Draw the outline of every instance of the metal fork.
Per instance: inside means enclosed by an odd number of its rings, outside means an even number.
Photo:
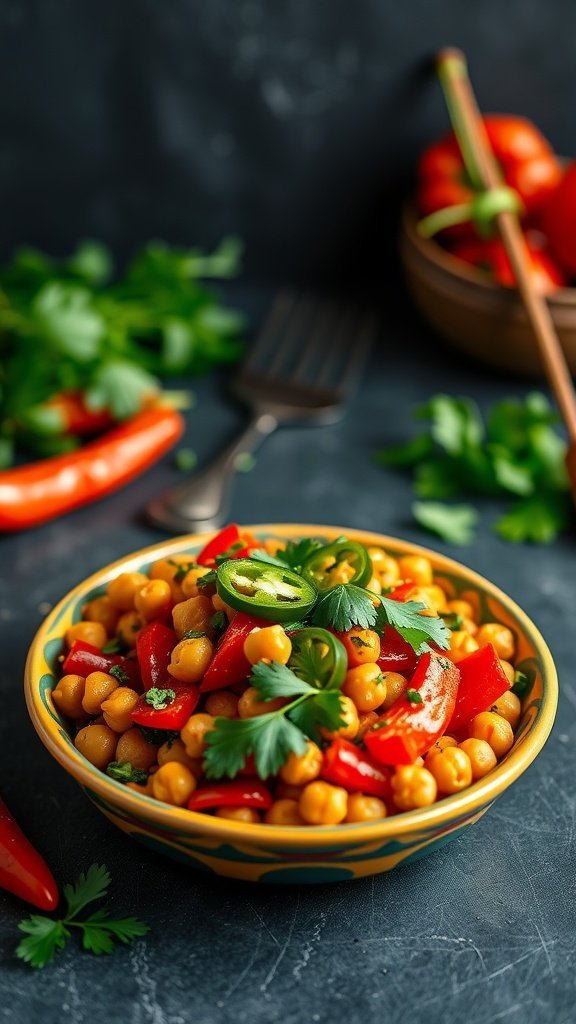
[[[251,418],[241,435],[209,465],[186,481],[153,500],[147,507],[148,515],[154,523],[170,531],[188,532],[212,529],[221,524],[227,510],[232,479],[240,456],[250,453],[281,424],[333,423],[343,415],[345,401],[357,382],[375,332],[377,322],[375,316],[339,302],[320,300],[310,295],[282,291],[277,296],[255,343],[231,384],[230,391],[250,409]]]

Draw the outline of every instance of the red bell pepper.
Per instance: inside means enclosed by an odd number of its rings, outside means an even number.
[[[360,792],[376,796],[385,800],[391,796],[391,772],[373,759],[368,753],[362,751],[358,746],[343,738],[336,738],[325,751],[321,773],[322,778],[351,792]]]
[[[201,682],[200,689],[202,693],[229,687],[237,683],[243,682],[250,674],[252,667],[244,653],[244,643],[248,635],[255,629],[270,625],[269,621],[256,618],[242,612],[237,612],[222,637],[213,659]]]
[[[220,806],[236,806],[254,808],[265,811],[271,807],[273,800],[271,792],[263,782],[254,778],[246,778],[227,782],[216,782],[212,784],[203,786],[194,791],[188,802],[188,809],[194,811],[201,811]]]
[[[499,239],[484,241],[480,240],[460,243],[452,247],[452,254],[459,259],[489,274],[497,283],[508,288],[517,288],[517,283],[509,259],[503,244]],[[529,270],[535,289],[542,295],[550,294],[567,284],[566,277],[548,254],[538,236],[534,233],[528,232],[525,237],[526,245],[529,256]]]
[[[142,687],[138,665],[136,661],[117,655],[107,654],[98,648],[86,642],[77,640],[73,644],[63,663],[63,674],[76,674],[85,678],[91,673],[97,671],[108,673],[113,666],[117,666],[126,674],[127,678],[126,684],[139,691]]]
[[[410,676],[415,670],[418,658],[412,646],[392,627],[386,626],[381,639],[380,655],[377,662],[382,672],[393,671],[405,676]]]
[[[433,652],[422,654],[408,689],[364,736],[364,742],[376,760],[385,765],[410,764],[429,749],[436,739],[445,732],[454,710],[459,678],[458,668],[447,659]]]
[[[0,798],[0,887],[10,892],[38,908],[45,911],[52,911],[58,906],[59,896],[57,884],[45,861],[33,847],[25,836],[2,800]]]
[[[137,637],[136,646],[137,657],[144,688],[147,690],[154,687],[161,687],[167,682],[168,674],[167,670],[171,659],[171,654],[178,641],[176,633],[159,620],[154,620],[141,630]]]
[[[458,667],[460,674],[460,682],[454,710],[448,726],[450,730],[458,730],[477,714],[488,709],[492,703],[508,690],[510,685],[493,645],[487,644],[460,661]]]
[[[415,589],[416,585],[413,581],[409,580],[404,582],[395,587],[391,592],[385,595],[389,599],[401,602],[409,601],[411,592]]]
[[[173,731],[180,731],[193,713],[198,703],[200,694],[198,686],[191,684],[186,685],[173,683],[168,687],[176,693],[175,699],[164,708],[156,709],[146,702],[146,693],[140,697],[132,713],[132,719],[135,724],[154,729],[163,729]]]
[[[236,524],[229,524],[213,537],[204,547],[196,557],[197,565],[214,567],[216,563],[216,557],[225,553],[233,544],[237,543],[240,537],[239,529]]]

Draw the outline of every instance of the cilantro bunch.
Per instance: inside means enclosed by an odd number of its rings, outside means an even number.
[[[240,245],[235,239],[225,239],[211,255],[173,248],[158,242],[148,243],[120,276],[115,275],[110,252],[98,242],[83,242],[71,258],[58,262],[33,249],[20,249],[0,272],[0,468],[11,463],[15,438],[45,455],[72,447],[71,438],[59,436],[60,425],[44,402],[63,391],[81,391],[89,408],[109,410],[116,420],[131,416],[141,408],[144,399],[158,389],[158,379],[174,375],[202,373],[219,364],[237,359],[241,351],[238,339],[244,323],[242,315],[225,307],[201,281],[210,278],[229,278],[238,271]]]
[[[490,408],[485,421],[473,400],[438,394],[416,411],[416,419],[428,421],[428,428],[406,444],[377,452],[377,461],[383,466],[413,469],[416,498],[411,510],[419,524],[452,544],[467,544],[473,539],[478,513],[472,505],[445,504],[445,500],[465,496],[508,498],[512,506],[495,524],[496,533],[510,542],[548,543],[568,527],[572,513],[568,478],[565,466],[566,443],[554,430],[558,417],[543,394],[531,393],[522,401],[507,398]]]

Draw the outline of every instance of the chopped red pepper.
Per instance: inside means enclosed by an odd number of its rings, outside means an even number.
[[[409,580],[398,585],[389,593],[385,595],[389,599],[401,602],[405,602],[409,600],[410,593],[415,589],[416,585],[413,581]]]
[[[249,634],[255,629],[264,627],[271,624],[267,621],[254,617],[242,612],[238,612],[231,621],[221,639],[220,643],[212,661],[202,680],[200,688],[202,693],[218,689],[225,688],[245,680],[250,674],[252,666],[244,654],[244,642]]]
[[[346,739],[336,738],[325,751],[321,774],[322,778],[351,792],[360,792],[386,799],[390,796],[391,790],[390,782],[391,771],[379,764],[368,754]]]
[[[192,795],[188,803],[188,810],[199,811],[222,806],[240,806],[254,808],[265,811],[271,807],[273,801],[271,792],[265,784],[256,778],[246,778],[227,782],[218,782],[198,788]]]
[[[91,673],[97,671],[108,673],[113,666],[118,666],[126,675],[128,680],[125,684],[137,690],[142,688],[138,664],[133,660],[118,655],[106,654],[98,648],[86,642],[76,640],[73,644],[63,663],[63,674],[74,674],[86,677]]]
[[[214,567],[216,563],[216,557],[224,553],[234,544],[239,541],[240,537],[239,529],[236,524],[229,524],[208,542],[196,557],[196,561],[198,565]]]
[[[144,688],[147,690],[153,687],[161,687],[169,678],[167,669],[171,659],[171,654],[178,641],[175,632],[159,620],[154,620],[141,630],[137,637],[136,646],[137,657]]]
[[[488,709],[495,700],[508,690],[510,685],[493,645],[487,644],[460,661],[458,665],[460,673],[460,682],[454,711],[449,723],[449,730],[458,730],[477,714]]]
[[[459,669],[446,658],[431,652],[422,655],[408,689],[364,736],[364,742],[375,759],[385,765],[410,764],[419,756],[426,752],[435,740],[445,732],[454,710],[459,678]]]
[[[378,664],[382,672],[392,671],[409,677],[415,670],[418,658],[413,648],[393,627],[387,626],[381,639],[380,655],[378,659]]]
[[[58,886],[45,861],[33,847],[23,833],[3,801],[0,798],[0,887],[8,891],[44,911],[52,911],[57,907],[59,900]]]
[[[146,693],[140,697],[132,713],[132,719],[135,724],[149,728],[176,731],[180,731],[193,713],[199,701],[199,688],[193,684],[187,685],[172,683],[169,688],[176,693],[175,699],[164,708],[156,709],[146,702]]]

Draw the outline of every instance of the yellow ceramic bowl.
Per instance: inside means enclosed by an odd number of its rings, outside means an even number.
[[[461,793],[441,800],[430,807],[370,823],[300,828],[241,823],[176,808],[133,792],[96,769],[75,749],[65,723],[53,705],[50,692],[55,684],[63,634],[70,624],[80,619],[82,605],[91,597],[102,592],[109,580],[124,571],[146,570],[154,560],[179,552],[196,553],[207,540],[207,535],[180,537],[146,548],[105,568],[76,587],[55,607],[37,633],[28,655],[25,678],[26,701],[34,726],[47,749],[76,780],[99,809],[118,827],[150,848],[203,871],[246,880],[276,883],[307,883],[343,880],[383,872],[434,851],[480,817],[496,798],[528,767],[545,743],[553,724],[557,702],[557,676],[550,652],[538,630],[517,605],[484,578],[448,558],[406,542],[368,532],[331,527],[277,524],[247,528],[260,537],[297,538],[308,535],[331,541],[343,533],[367,545],[382,545],[391,555],[420,554],[427,556],[451,596],[475,594],[483,621],[502,621],[515,632],[518,653],[517,664],[533,681],[512,750],[490,774]]]

